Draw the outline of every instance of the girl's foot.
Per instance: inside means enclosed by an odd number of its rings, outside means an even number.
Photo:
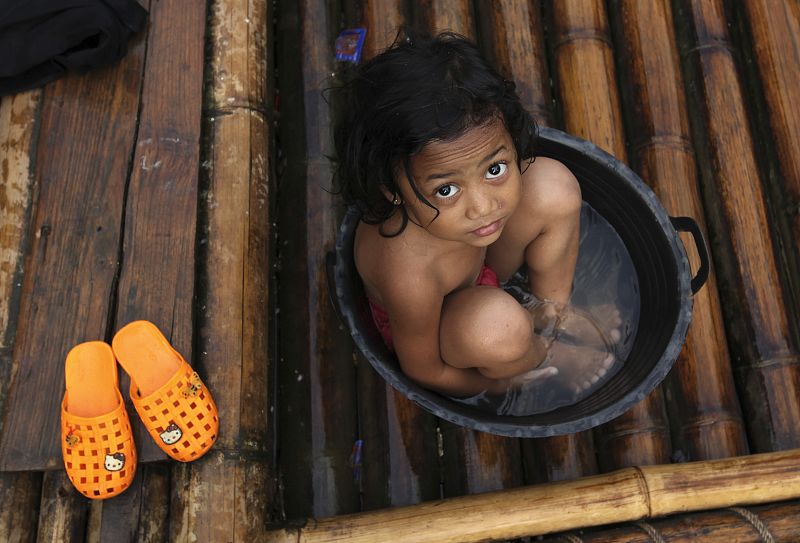
[[[605,304],[591,308],[587,311],[577,309],[569,305],[561,312],[557,332],[560,340],[580,346],[611,350],[621,340],[622,334],[621,330],[622,320],[619,310],[612,304]]]
[[[549,359],[539,368],[554,367],[558,370],[557,380],[577,395],[585,391],[600,381],[612,369],[616,360],[613,354],[606,350],[573,345],[556,341],[551,345]]]

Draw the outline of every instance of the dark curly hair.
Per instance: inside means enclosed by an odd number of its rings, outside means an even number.
[[[430,142],[455,140],[466,131],[496,118],[501,118],[514,143],[518,160],[533,160],[537,126],[519,101],[513,82],[503,79],[489,64],[475,45],[462,36],[448,32],[431,37],[406,31],[391,47],[358,68],[351,81],[337,90],[342,93],[342,115],[337,122],[335,131],[336,167],[334,181],[348,204],[356,204],[362,212],[362,221],[371,224],[381,224],[399,209],[403,214],[402,227],[387,236],[398,236],[409,222],[404,207],[391,205],[383,191],[398,195],[397,172],[404,171],[418,199],[439,212],[419,191],[411,175],[410,158]]]

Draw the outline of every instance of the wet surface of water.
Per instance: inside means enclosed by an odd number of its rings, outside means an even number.
[[[640,304],[638,281],[632,260],[620,237],[609,223],[584,202],[581,214],[580,246],[570,306],[563,313],[555,328],[550,354],[541,367],[554,366],[559,370],[557,375],[534,380],[499,397],[490,397],[484,394],[458,401],[501,415],[527,415],[545,412],[580,401],[596,390],[622,368],[633,347],[639,318]],[[531,311],[542,310],[542,301],[536,299],[529,291],[527,273],[520,271],[502,287]],[[545,335],[550,335],[550,330],[544,330]]]

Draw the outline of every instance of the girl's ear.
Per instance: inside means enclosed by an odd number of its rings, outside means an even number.
[[[393,193],[386,188],[385,186],[381,186],[381,191],[387,200],[394,206],[398,206],[402,204],[402,196],[398,193]]]

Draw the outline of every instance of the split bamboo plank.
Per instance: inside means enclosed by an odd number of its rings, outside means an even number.
[[[125,188],[134,141],[145,46],[138,35],[132,41],[128,55],[115,65],[83,76],[67,76],[45,87],[42,100],[39,134],[32,161],[38,193],[34,208],[14,346],[11,382],[0,449],[0,470],[33,470],[61,468],[59,412],[64,388],[63,364],[68,350],[79,342],[105,338],[113,319],[112,310],[115,292]]]
[[[451,31],[471,39],[475,39],[475,26],[472,3],[468,0],[421,0],[414,5],[416,9],[415,17],[419,25],[425,28],[433,35],[447,31]]]
[[[706,230],[689,130],[689,123],[670,6],[667,1],[642,2],[619,0],[612,3],[621,70],[624,110],[628,113],[632,166],[654,190],[670,215],[693,217]],[[675,414],[673,427],[673,446],[688,460],[702,460],[742,455],[748,452],[744,426],[733,380],[715,276],[711,274],[704,288],[694,296],[692,321],[685,345],[667,382],[667,404]],[[691,238],[683,237],[693,271],[699,269],[699,259]]]
[[[43,476],[41,472],[2,472],[0,476],[0,541],[8,543],[20,543],[34,541],[39,521],[39,507],[41,496]]]
[[[649,522],[641,522],[616,528],[577,534],[571,533],[546,537],[541,541],[548,543],[571,541],[583,543],[651,543],[658,540],[673,543],[730,543],[763,543],[770,541],[776,543],[796,541],[800,530],[800,503],[795,501],[748,508],[736,507],[726,509],[679,515]]]
[[[690,104],[694,109],[698,161],[700,165],[712,239],[718,266],[723,306],[731,350],[736,369],[751,448],[756,451],[786,449],[800,445],[800,434],[796,431],[800,416],[800,359],[790,334],[783,293],[767,216],[757,159],[744,101],[742,86],[733,54],[723,4],[719,1],[681,1],[677,5],[677,27],[683,34],[683,55],[687,63]]]
[[[566,131],[593,142],[623,162],[627,160],[619,97],[617,91],[613,55],[605,4],[599,1],[566,0],[552,4],[553,46],[559,98],[562,106]],[[595,432],[595,443],[601,470],[605,471],[630,465],[661,464],[668,462],[670,454],[668,429],[663,410],[663,394],[658,387],[641,402],[624,414]]]
[[[332,168],[329,158],[334,153],[331,129],[331,113],[322,91],[333,85],[335,28],[336,18],[327,3],[319,0],[305,0],[297,5],[283,3],[278,19],[280,27],[281,105],[279,136],[285,160],[278,178],[279,291],[278,296],[280,334],[278,372],[280,387],[278,400],[280,463],[285,514],[289,517],[316,515],[321,516],[356,511],[360,508],[357,485],[354,481],[350,458],[357,434],[354,355],[352,342],[334,314],[330,303],[325,267],[326,254],[333,250],[340,216],[337,196],[330,192]]]
[[[487,57],[493,60],[505,77],[514,80],[523,106],[531,113],[538,124],[552,127],[555,117],[550,89],[540,2],[527,3],[504,0],[496,0],[490,3],[479,3],[479,18],[482,22],[482,34],[486,37],[484,47]],[[587,431],[576,434],[538,439],[521,439],[524,460],[528,483],[572,479],[597,473],[597,467],[594,455],[591,432]]]
[[[436,427],[436,419],[385,382],[366,360],[359,356],[357,369],[358,393],[359,437],[362,441],[362,455],[359,481],[362,495],[362,508],[367,510],[392,506],[402,506],[439,498],[440,492]],[[402,2],[398,0],[391,2],[371,0],[363,3],[361,16],[362,24],[367,30],[364,58],[369,59],[392,44],[406,21]]]
[[[637,467],[567,482],[553,483],[455,498],[405,507],[317,520],[299,528],[276,529],[269,533],[267,542],[315,543],[345,541],[350,543],[382,541],[426,543],[471,542],[508,539],[663,516],[671,514],[748,504],[761,504],[800,497],[800,450],[682,464]]]
[[[748,0],[743,3],[745,9],[757,65],[769,115],[770,141],[774,141],[780,167],[780,180],[777,184],[783,195],[776,207],[781,219],[789,224],[788,231],[783,233],[785,247],[794,248],[793,269],[789,274],[790,283],[794,291],[794,308],[800,307],[800,211],[800,120],[800,114],[795,106],[800,100],[800,5],[796,2],[768,2],[764,0]]]
[[[22,275],[22,264],[33,191],[30,157],[41,93],[37,90],[0,98],[0,413],[2,415],[7,395],[12,362],[13,340],[17,325],[17,313]],[[42,475],[37,472],[0,472],[0,541],[19,542],[32,540],[38,521],[38,506],[40,498]],[[0,414],[0,430],[3,418]]]
[[[443,468],[442,476],[445,496],[483,492],[517,486],[523,483],[518,440],[491,434],[478,432],[440,421],[443,452],[442,464]],[[432,35],[449,28],[475,42],[475,31],[472,7],[469,2],[451,2],[427,1],[421,7],[426,28]]]
[[[173,541],[258,541],[274,497],[272,470],[268,465],[272,455],[271,428],[268,424],[268,322],[270,261],[268,244],[270,236],[269,189],[272,169],[270,131],[272,80],[268,77],[272,64],[268,4],[251,0],[228,0],[214,4],[209,17],[208,93],[206,97],[205,139],[203,153],[203,186],[201,198],[200,289],[197,321],[198,349],[196,357],[207,370],[206,382],[220,411],[220,434],[214,450],[197,461],[173,470]]]
[[[89,500],[75,490],[66,474],[63,470],[53,470],[44,473],[39,510],[39,522],[35,540],[39,543],[62,543],[66,541],[83,541],[86,533]]]

